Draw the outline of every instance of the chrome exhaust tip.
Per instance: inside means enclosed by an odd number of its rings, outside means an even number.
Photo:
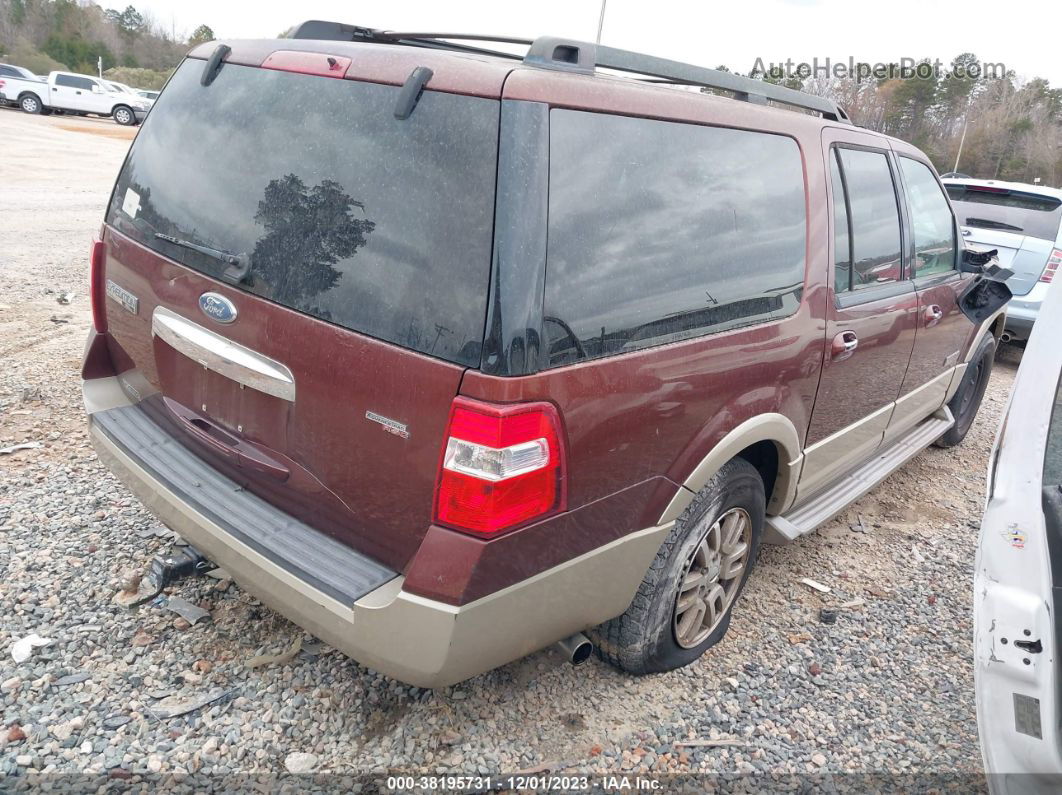
[[[574,666],[578,666],[586,662],[592,654],[593,650],[593,645],[589,639],[582,633],[577,633],[557,643],[565,655],[569,663]]]
[[[1009,343],[1013,338],[1010,332],[1004,331],[1000,337],[1000,341],[1004,343]]]

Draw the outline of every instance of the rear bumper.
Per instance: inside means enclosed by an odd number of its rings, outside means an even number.
[[[636,532],[497,592],[458,607],[405,592],[402,577],[396,574],[352,602],[257,547],[180,487],[163,472],[138,453],[135,440],[115,438],[114,425],[99,415],[133,406],[114,377],[84,382],[91,440],[102,462],[164,523],[230,573],[240,586],[286,617],[363,664],[409,684],[430,688],[450,685],[519,658],[624,612],[671,525]],[[220,477],[210,466],[188,453],[190,460],[179,464],[185,469],[199,465],[206,480]],[[282,524],[293,520],[270,506],[265,509]]]
[[[141,110],[134,110],[134,116],[138,124],[144,121],[149,111]]]
[[[1014,296],[1007,305],[1007,316],[1004,330],[1009,333],[1012,338],[1023,341],[1028,340],[1031,331],[1040,311],[1040,307],[1051,284],[1038,282],[1028,294],[1023,296]]]

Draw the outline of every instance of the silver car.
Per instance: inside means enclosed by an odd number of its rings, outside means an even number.
[[[952,202],[965,241],[997,249],[1001,266],[1011,268],[1015,274],[1006,282],[1014,296],[1008,305],[1003,342],[1027,342],[1047,290],[1062,261],[1062,190],[1030,184],[987,180],[950,178],[942,180]]]

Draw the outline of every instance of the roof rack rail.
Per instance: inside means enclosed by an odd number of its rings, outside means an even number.
[[[737,100],[766,105],[769,101],[819,113],[826,119],[851,124],[848,114],[836,103],[831,100],[761,80],[654,56],[581,41],[545,36],[534,39],[474,34],[384,31],[371,28],[317,20],[301,23],[289,33],[289,38],[369,42],[431,48],[488,55],[522,61],[529,66],[590,74],[601,68],[649,78],[655,81],[730,91]],[[524,56],[458,42],[488,42],[528,46]]]

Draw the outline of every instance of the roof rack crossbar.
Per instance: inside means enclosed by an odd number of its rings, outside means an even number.
[[[846,112],[833,101],[762,80],[631,51],[591,43],[546,36],[535,39],[477,34],[385,31],[371,28],[316,20],[310,20],[296,27],[289,34],[290,38],[372,42],[438,49],[519,60],[531,66],[585,73],[591,73],[600,68],[641,76],[651,81],[703,87],[731,92],[739,100],[760,104],[770,101],[819,113],[825,118],[851,124]],[[513,44],[529,47],[525,56],[458,43],[467,41]]]

